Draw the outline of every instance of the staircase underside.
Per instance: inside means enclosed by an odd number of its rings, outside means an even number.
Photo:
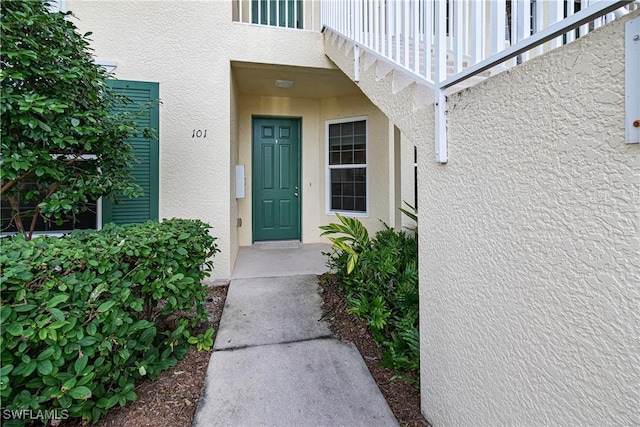
[[[422,76],[405,67],[362,48],[356,49],[353,42],[327,29],[325,33],[325,53],[346,75],[356,83],[367,97],[400,128],[403,133],[416,145],[426,139],[433,140],[433,122],[435,93]],[[484,81],[492,74],[488,71],[447,89],[447,97],[455,96],[454,94]],[[453,74],[453,62],[448,60],[447,69],[448,74]],[[420,43],[420,61],[424,59],[424,46]],[[360,67],[356,80],[355,63]],[[354,60],[358,50],[358,62]],[[413,68],[413,63],[409,62],[409,68]],[[411,44],[408,49],[414,49]],[[404,55],[402,49],[399,55]],[[428,130],[427,123],[431,124]]]

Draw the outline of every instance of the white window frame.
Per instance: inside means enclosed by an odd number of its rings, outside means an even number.
[[[344,216],[352,217],[369,218],[370,206],[370,176],[371,176],[369,164],[370,143],[369,132],[369,123],[368,116],[356,116],[329,120],[325,121],[325,151],[326,193],[325,206],[327,215],[334,215],[338,213]],[[366,150],[365,154],[366,164],[330,165],[329,125],[353,122],[365,121],[365,136]],[[366,212],[353,211],[331,210],[331,169],[354,169],[363,167],[366,169],[366,181],[365,185],[366,197]]]
[[[67,12],[67,3],[66,5],[67,0],[48,0],[49,4],[49,9],[50,13],[63,12],[63,13]]]

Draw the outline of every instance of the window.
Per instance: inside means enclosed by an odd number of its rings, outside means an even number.
[[[330,212],[366,215],[368,211],[367,147],[367,119],[363,117],[327,122],[328,148],[327,158],[328,162],[328,204]]]
[[[96,201],[91,201],[85,205],[89,208],[84,212],[76,215],[71,219],[66,221],[59,225],[54,222],[45,221],[40,215],[36,222],[35,232],[46,233],[68,232],[73,230],[98,229],[97,218],[98,205]],[[8,201],[3,199],[1,206],[1,233],[14,233],[18,231],[12,216],[12,209]],[[18,201],[21,212],[34,212],[36,207],[35,201],[27,201],[20,198]],[[31,224],[33,215],[29,216],[28,213],[23,219],[23,226],[28,230]],[[43,191],[43,188],[38,189],[36,185],[31,183],[25,183],[23,186],[25,192],[31,190],[38,190]]]
[[[40,216],[37,218],[34,230],[36,233],[53,234],[76,230],[99,229],[99,218],[98,214],[100,206],[99,202],[95,200],[89,200],[83,204],[87,210],[74,216],[60,224],[53,222],[46,221]],[[22,220],[24,228],[28,230],[31,226],[32,220],[38,201],[44,198],[49,189],[46,186],[27,181],[17,184],[20,190],[17,198],[17,202],[20,210],[23,214]],[[12,207],[7,199],[3,197],[0,203],[0,233],[14,233],[18,231],[15,221]],[[86,154],[79,157],[79,161],[75,162],[72,167],[75,169],[85,169],[90,166],[91,160],[95,159],[95,155],[90,154]],[[30,192],[35,196],[28,199]],[[72,173],[71,169],[68,173]]]
[[[50,13],[61,12],[65,12],[67,11],[66,6],[66,0],[48,0],[49,5],[48,8]]]
[[[294,28],[303,28],[303,12],[304,2],[301,0],[252,0],[251,5],[251,21],[255,24]]]

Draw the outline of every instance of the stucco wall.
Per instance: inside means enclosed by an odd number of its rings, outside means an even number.
[[[186,2],[177,7],[170,2],[67,1],[67,7],[78,17],[77,26],[84,31],[94,31],[92,47],[99,59],[117,61],[116,78],[126,80],[154,81],[160,83],[160,200],[159,213],[161,218],[179,217],[200,219],[211,224],[221,250],[215,260],[215,276],[228,277],[230,268],[229,204],[228,189],[220,190],[219,182],[228,182],[230,150],[229,92],[230,72],[229,62],[220,59],[228,57],[228,53],[218,39],[224,28],[230,28],[230,8],[217,2]],[[192,138],[194,129],[207,130],[207,138]]]
[[[450,162],[443,168],[429,160],[420,164],[421,180],[430,190],[421,194],[420,203],[428,209],[420,241],[423,410],[437,424],[485,424],[636,425],[640,423],[639,377],[640,349],[638,298],[640,294],[640,227],[639,146],[624,144],[624,26],[619,21],[571,44],[451,98],[448,109]]]
[[[231,78],[231,61],[259,62],[322,68],[334,68],[323,52],[322,36],[318,33],[243,25],[232,22],[232,1],[203,1],[175,2],[155,1],[67,0],[67,6],[76,16],[75,23],[81,31],[92,31],[92,46],[98,59],[117,61],[116,78],[126,80],[154,81],[160,84],[160,217],[198,218],[211,224],[221,250],[215,259],[214,278],[223,279],[230,276],[237,249],[236,210],[233,188],[234,165],[238,162],[238,139],[234,113],[236,96]],[[207,130],[207,138],[192,138],[194,129]]]
[[[361,60],[360,87],[419,147],[421,335],[421,385],[423,414],[435,425],[640,425],[640,309],[640,146],[624,144],[624,20],[612,23],[571,44],[451,97],[448,104],[448,165],[434,163],[433,105],[414,109],[415,84],[393,95],[393,76]],[[352,66],[352,56],[326,38],[327,53],[347,74]]]
[[[237,221],[238,216],[238,199],[236,197],[236,173],[235,166],[240,164],[239,157],[239,132],[238,109],[238,95],[237,85],[233,73],[231,73],[230,90],[230,144],[231,148],[230,169],[230,191],[229,195],[230,201],[230,208],[229,212],[230,222],[230,266],[232,271],[239,249],[239,230]]]

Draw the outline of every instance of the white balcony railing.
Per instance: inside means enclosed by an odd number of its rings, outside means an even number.
[[[494,73],[516,65],[545,52],[570,42],[640,6],[640,0],[239,0],[234,3],[234,20],[244,23],[320,31],[330,31],[352,42],[354,47],[354,79],[359,80],[359,57],[362,50],[409,74],[417,81],[434,91],[436,119],[436,162],[446,162],[446,90],[460,84],[482,73]]]
[[[354,43],[354,76],[358,79],[360,49],[412,75],[414,79],[434,90],[435,118],[436,162],[447,162],[446,130],[446,90],[486,71],[495,72],[527,60],[531,57],[570,42],[592,30],[639,6],[631,0],[428,0],[323,0],[321,4],[321,22],[324,29],[338,34]]]
[[[614,19],[617,14],[623,13],[621,7],[628,11],[638,7],[638,1],[586,0],[323,0],[321,4],[321,21],[322,25],[392,62],[434,84],[438,80],[435,53],[436,47],[444,47],[449,65],[447,75],[456,74],[538,34],[559,22],[563,22],[567,31],[547,42],[537,44],[503,64],[504,68],[523,62],[531,57],[572,41]],[[580,16],[587,16],[588,20],[578,27],[567,28],[575,22],[569,19],[580,12]]]

